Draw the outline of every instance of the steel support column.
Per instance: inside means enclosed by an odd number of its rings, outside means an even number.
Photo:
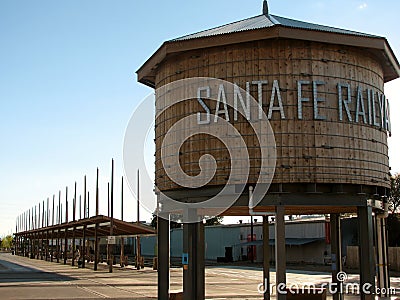
[[[338,288],[338,292],[333,295],[333,300],[343,300],[343,282],[339,280],[338,275],[342,270],[342,264],[341,241],[341,231],[340,214],[330,214],[330,225],[331,247],[332,274],[332,283],[336,284]]]
[[[124,256],[125,258],[124,251],[124,239],[122,236],[120,239],[120,266],[123,267],[125,266],[125,261]]]
[[[82,268],[85,268],[86,256],[86,225],[84,225],[83,228],[83,240],[81,252],[82,262]]]
[[[57,249],[56,252],[56,262],[59,263],[60,253],[60,230],[58,230],[57,238],[56,249]]]
[[[49,240],[49,232],[47,229],[46,234],[46,261],[49,261],[49,243],[50,245]]]
[[[68,254],[68,243],[67,232],[67,228],[65,228],[64,231],[65,231],[64,240],[64,265],[67,264]]]
[[[279,300],[286,300],[286,294],[278,291],[286,291],[286,252],[285,229],[285,210],[284,206],[276,206],[276,211],[275,234],[275,250],[276,272],[277,298]]]
[[[94,248],[95,246],[94,253],[94,271],[97,271],[98,267],[98,263],[99,257],[98,253],[99,249],[98,236],[97,230],[98,232],[98,224],[95,225],[94,236]]]
[[[98,267],[98,263],[99,257],[98,253],[99,251],[98,230],[98,223],[95,224],[94,235],[94,240],[95,238],[94,244],[95,242],[94,247],[95,247],[94,252],[95,257],[94,258],[94,271],[97,271]],[[99,214],[99,187],[98,189],[99,181],[99,170],[97,167],[96,176],[96,214],[95,212],[96,218]]]
[[[184,224],[183,235],[183,250],[187,258],[187,265],[184,265],[183,276],[183,300],[189,300],[195,299],[198,300],[205,300],[205,277],[204,254],[204,226],[202,222],[197,223],[188,223]]]
[[[370,300],[374,299],[375,285],[375,267],[373,247],[373,231],[372,208],[369,206],[365,206],[363,207],[358,207],[358,223],[359,245],[360,271],[360,283],[362,290],[367,292],[361,292],[361,300]]]
[[[71,251],[72,255],[72,260],[71,265],[74,266],[75,266],[75,247],[76,249],[75,242],[75,225],[73,228],[72,243],[72,247]]]
[[[386,218],[380,217],[379,214],[376,218],[376,243],[375,248],[376,246],[377,267],[378,271],[377,276],[377,285],[380,291],[385,291],[378,296],[385,297],[391,296],[389,295],[390,279],[389,281],[388,263],[387,251],[386,230]]]
[[[162,300],[169,299],[169,288],[170,280],[169,275],[170,261],[170,257],[169,250],[170,252],[169,227],[169,220],[158,216],[157,227],[157,232],[158,230],[157,239],[158,265],[158,300]]]
[[[113,210],[114,204],[113,200],[114,190],[114,160],[112,160],[111,180],[110,193],[110,212],[111,216],[110,227],[110,236],[113,236],[113,228],[114,224],[113,215]],[[113,258],[114,252],[114,245],[112,244],[108,244],[108,249],[109,269],[109,273],[113,273],[113,268],[114,256]]]
[[[55,253],[54,244],[54,235],[55,237],[54,228],[52,231],[51,238],[52,236],[51,245],[51,250],[50,257],[50,261],[53,262],[53,257]]]
[[[270,288],[269,290],[270,284],[270,256],[269,235],[269,227],[268,216],[263,216],[263,272],[264,294],[264,300],[269,300],[270,298]]]
[[[68,256],[68,235],[67,237],[68,232],[67,231],[67,227],[65,227],[64,246],[64,266],[67,262]],[[66,187],[65,205],[65,222],[67,225],[68,221],[68,187]]]

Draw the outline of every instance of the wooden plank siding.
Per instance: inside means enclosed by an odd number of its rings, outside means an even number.
[[[246,89],[246,83],[258,80],[269,80],[263,91],[263,110],[268,111],[273,81],[278,79],[286,118],[282,120],[279,111],[274,111],[270,122],[275,134],[277,149],[277,156],[276,170],[273,183],[304,183],[372,185],[389,188],[389,169],[387,139],[386,132],[372,125],[364,124],[362,116],[358,123],[349,121],[343,108],[343,122],[338,119],[337,83],[351,84],[352,90],[352,103],[355,107],[358,86],[364,90],[364,105],[368,119],[368,111],[365,90],[370,89],[383,93],[384,80],[382,67],[376,57],[355,47],[287,39],[274,39],[257,41],[189,51],[175,55],[167,56],[157,68],[155,84],[157,88],[180,79],[195,77],[213,77],[239,84],[240,88]],[[184,171],[189,175],[197,175],[200,171],[198,161],[203,154],[210,154],[216,158],[218,169],[213,179],[209,182],[210,186],[225,185],[229,175],[230,163],[229,154],[221,141],[200,133],[185,142],[179,152],[179,160]],[[161,148],[162,140],[169,128],[180,119],[203,110],[199,103],[194,99],[171,107],[156,119],[156,185],[161,191],[181,188],[170,180],[166,174],[161,162]],[[230,121],[244,137],[251,156],[250,184],[257,183],[260,160],[260,152],[258,142],[246,120],[239,114],[238,120],[233,122],[233,114]],[[318,96],[327,100],[319,104],[319,114],[325,116],[327,120],[313,120],[313,95],[312,84],[303,86],[303,97],[310,98],[309,102],[303,102],[303,120],[299,120],[297,114],[297,83],[300,80],[327,82],[318,88]],[[251,85],[251,95],[257,99],[257,85]],[[379,118],[380,111],[377,105],[376,117]],[[216,106],[207,102],[212,109]]]

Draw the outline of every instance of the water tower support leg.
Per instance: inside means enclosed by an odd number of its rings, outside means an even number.
[[[286,290],[286,252],[285,229],[285,210],[284,206],[280,205],[276,207],[276,211],[275,234],[275,248],[276,270],[277,297],[278,300],[286,300],[286,294],[278,292],[278,289],[282,291]]]
[[[388,268],[387,246],[386,235],[386,223],[387,219],[383,218],[375,217],[376,227],[376,253],[378,269],[377,278],[377,284],[380,291],[384,291],[379,295],[382,297],[389,297],[389,288],[390,286]]]
[[[158,243],[157,247],[158,255],[158,299],[160,300],[169,299],[169,224],[168,219],[166,219],[159,217],[157,226],[158,234]]]
[[[361,290],[364,287],[367,293],[363,292],[362,291],[360,295],[362,300],[371,300],[375,298],[373,294],[375,291],[375,271],[373,247],[373,231],[372,208],[369,206],[364,206],[362,207],[358,207],[358,223],[359,245],[360,271],[360,286]]]
[[[342,264],[341,241],[341,231],[340,218],[340,214],[330,214],[330,221],[331,248],[332,268],[332,282],[336,284],[338,292],[333,295],[333,300],[343,300],[343,295],[341,287],[344,285],[338,279],[338,273],[342,272]]]
[[[198,223],[194,223],[184,224],[183,246],[184,252],[188,258],[188,264],[184,266],[183,289],[183,299],[186,300],[205,300],[205,267],[204,258],[205,254],[204,247],[204,226],[202,222]]]
[[[269,236],[269,229],[268,216],[263,216],[263,279],[265,292],[264,295],[264,300],[270,300],[270,291],[269,287],[270,281],[270,257]]]

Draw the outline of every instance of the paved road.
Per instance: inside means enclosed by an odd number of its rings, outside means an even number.
[[[99,270],[95,272],[91,269],[94,265],[88,265],[88,268],[82,269],[59,263],[55,263],[5,254],[0,254],[0,299],[97,299],[101,298],[142,300],[143,299],[156,299],[157,291],[157,273],[149,268],[138,271],[131,268],[115,268],[114,273],[110,274],[106,265],[100,265]],[[217,267],[206,268],[206,299],[220,300],[225,299],[262,299],[262,295],[258,294],[258,286],[262,280],[262,270],[258,268],[234,267]],[[301,285],[307,283],[319,284],[330,282],[330,274],[321,272],[287,271],[287,283]],[[182,289],[182,268],[171,269],[171,291],[178,291]],[[400,278],[392,278],[392,286],[397,287],[397,292],[400,296]],[[348,282],[358,282],[358,275],[349,275]],[[358,296],[345,296],[346,300],[360,299]],[[272,283],[274,283],[275,273],[271,272]],[[390,299],[400,299],[394,297]]]

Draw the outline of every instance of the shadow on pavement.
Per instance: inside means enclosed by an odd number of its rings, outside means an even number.
[[[74,278],[54,273],[45,272],[37,269],[32,268],[0,259],[0,284],[4,283],[27,282],[39,282],[46,281],[50,282],[59,281],[71,281],[76,280]]]

